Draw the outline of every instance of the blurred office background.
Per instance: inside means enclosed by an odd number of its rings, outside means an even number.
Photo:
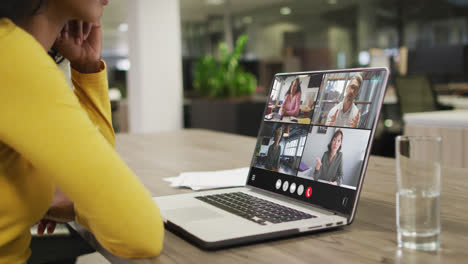
[[[460,109],[468,109],[468,0],[241,0],[112,0],[106,9],[103,19],[104,47],[103,56],[108,65],[110,86],[113,96],[114,124],[118,132],[137,132],[167,131],[189,127],[199,127],[252,136],[256,136],[273,75],[278,72],[305,71],[374,66],[385,66],[391,69],[391,77],[373,150],[374,154],[394,156],[394,135],[403,134],[405,126],[403,115],[408,113]],[[237,38],[245,34],[248,38],[240,63],[246,71],[251,72],[258,80],[254,95],[247,98],[226,98],[211,100],[199,96],[193,86],[195,62],[202,56],[209,54],[218,56],[218,45],[224,41],[229,49],[233,47]],[[220,117],[207,117],[211,110],[206,106],[218,103]],[[200,120],[194,118],[201,115],[207,118]]]

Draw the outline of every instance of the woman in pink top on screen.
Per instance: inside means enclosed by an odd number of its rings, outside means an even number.
[[[299,78],[297,78],[293,81],[292,81],[290,86],[287,92],[284,100],[278,113],[282,116],[293,116],[297,117],[299,113],[301,100],[301,91]]]

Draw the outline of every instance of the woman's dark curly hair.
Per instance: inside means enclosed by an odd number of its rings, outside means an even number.
[[[16,24],[25,18],[32,16],[36,14],[40,11],[41,7],[46,4],[47,0],[0,0],[0,18],[8,18]],[[64,59],[62,55],[58,53],[53,47],[48,53],[54,59],[57,64],[61,63]]]
[[[15,23],[17,23],[21,20],[27,17],[32,16],[37,13],[45,1],[43,0],[2,0],[0,3],[0,18],[8,18]]]

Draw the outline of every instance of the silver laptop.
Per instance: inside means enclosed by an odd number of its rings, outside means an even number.
[[[254,150],[246,185],[242,187],[167,196],[153,198],[160,208],[166,228],[204,249],[216,249],[334,228],[351,224],[354,219],[368,161],[373,137],[375,133],[388,79],[388,68],[364,68],[354,69],[276,74],[273,80]]]

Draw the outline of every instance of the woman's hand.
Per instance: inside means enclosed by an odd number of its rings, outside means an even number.
[[[55,230],[57,222],[45,219],[41,219],[37,227],[37,234],[39,235],[43,235],[47,229],[47,234],[52,234]]]
[[[319,157],[316,157],[316,165],[315,170],[318,171],[319,171],[322,165],[322,163]]]
[[[285,112],[285,108],[281,107],[279,111],[279,114],[282,116],[284,116]]]
[[[57,187],[55,193],[51,206],[44,217],[44,219],[50,220],[58,222],[68,222],[73,221],[75,217],[74,206],[73,202],[59,189]]]
[[[99,72],[101,68],[101,62],[102,38],[101,25],[95,23],[85,22],[78,20],[72,20],[65,25],[55,43],[54,44],[54,48],[67,59],[69,60],[72,68],[82,73],[92,73]]]
[[[57,188],[51,205],[49,209],[41,220],[38,224],[38,234],[41,235],[47,230],[48,233],[53,233],[55,229],[56,223],[64,223],[69,222],[74,220],[75,216],[74,207],[73,203],[61,190]]]

